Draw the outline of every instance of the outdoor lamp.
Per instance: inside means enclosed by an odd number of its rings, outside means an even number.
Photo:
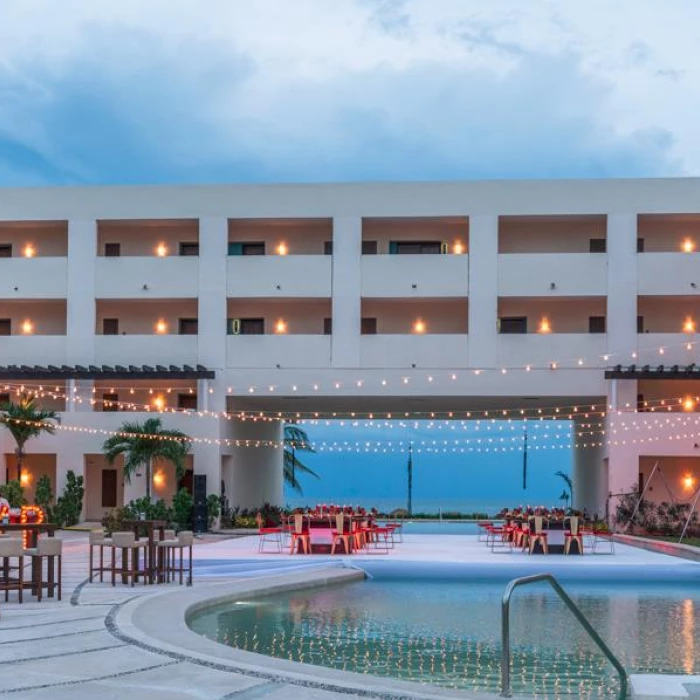
[[[159,487],[165,484],[165,476],[163,472],[159,470],[160,471],[156,471],[153,475],[153,481],[154,485]]]
[[[167,323],[166,323],[164,319],[159,319],[156,324],[155,327],[156,333],[161,334],[166,334],[168,329]]]
[[[161,396],[157,396],[152,402],[155,408],[161,411],[164,409],[165,405],[165,399]]]
[[[426,325],[424,321],[419,317],[414,323],[413,328],[413,332],[417,334],[422,334],[426,332]]]
[[[279,319],[276,323],[274,329],[276,334],[285,334],[287,331],[287,324],[283,319]]]
[[[683,333],[695,333],[696,329],[696,324],[692,317],[688,316],[685,320],[683,326]]]
[[[685,488],[687,489],[691,489],[693,487],[694,483],[694,479],[692,475],[688,474],[683,478],[683,483]]]
[[[22,333],[26,335],[31,335],[34,331],[34,325],[32,321],[28,319],[26,319],[21,326]]]
[[[453,246],[453,253],[456,254],[463,254],[464,252],[464,246],[461,241],[456,241]]]
[[[166,245],[164,242],[160,242],[156,247],[155,251],[157,256],[160,257],[166,257],[168,253],[168,250]]]
[[[24,257],[29,258],[33,258],[36,254],[36,250],[32,243],[27,243],[23,249],[23,253]]]
[[[543,317],[541,320],[538,328],[538,332],[541,333],[546,334],[551,332],[551,326],[549,321],[547,317]]]
[[[692,253],[695,249],[695,242],[689,238],[685,238],[682,243],[681,246],[682,251],[686,253]]]
[[[695,402],[692,397],[688,396],[684,398],[683,405],[683,409],[686,411],[693,411],[695,407]]]
[[[288,253],[288,248],[286,243],[284,242],[280,242],[277,247],[277,251],[278,255],[283,256],[287,255]]]

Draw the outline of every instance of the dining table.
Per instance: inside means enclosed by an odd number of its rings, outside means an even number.
[[[124,520],[122,524],[125,528],[133,531],[136,539],[139,540],[143,536],[147,537],[148,541],[144,566],[148,583],[152,584],[156,582],[158,575],[157,541],[162,541],[165,537],[165,529],[168,524],[166,520],[145,520],[138,519],[136,520]],[[123,556],[127,557],[127,551],[124,549]],[[126,583],[126,577],[123,575],[123,582]]]

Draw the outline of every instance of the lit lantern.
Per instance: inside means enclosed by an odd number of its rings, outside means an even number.
[[[21,329],[23,334],[28,335],[33,334],[34,330],[34,325],[32,321],[27,319],[21,324]]]
[[[681,248],[683,252],[688,253],[694,252],[695,248],[695,243],[691,238],[687,238],[682,241]]]
[[[156,246],[156,247],[155,251],[157,256],[160,257],[166,257],[168,253],[168,249],[165,243],[161,242]]]
[[[284,256],[288,254],[288,247],[286,243],[284,242],[280,242],[277,247],[276,250],[279,256]]]
[[[157,470],[153,475],[153,484],[158,487],[162,487],[165,483],[165,476],[162,470]]]
[[[683,478],[683,484],[685,488],[689,490],[693,488],[695,480],[694,479],[692,475],[688,474]]]
[[[688,316],[685,320],[683,326],[683,333],[696,333],[696,324],[692,317]]]
[[[32,243],[27,243],[23,249],[23,253],[24,257],[29,258],[33,258],[36,254],[36,250]]]
[[[683,409],[688,412],[693,411],[695,408],[695,402],[693,398],[689,396],[687,396],[683,401]]]
[[[425,322],[419,317],[414,323],[413,328],[413,332],[417,334],[424,334],[427,328]]]
[[[155,327],[156,333],[161,334],[166,334],[168,329],[167,323],[166,323],[164,319],[159,319],[156,324]]]
[[[453,253],[458,255],[464,253],[464,246],[461,241],[456,241],[453,246]]]
[[[541,333],[546,334],[551,332],[551,326],[549,321],[547,317],[543,317],[540,322],[538,329],[538,332]]]
[[[28,486],[31,480],[31,476],[30,473],[23,469],[20,475],[20,482],[22,486]]]
[[[287,324],[283,319],[279,319],[276,323],[274,329],[276,334],[285,334],[287,331]]]

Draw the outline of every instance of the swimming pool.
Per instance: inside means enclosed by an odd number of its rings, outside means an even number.
[[[403,528],[404,534],[422,534],[461,535],[473,535],[478,534],[478,529],[475,521],[431,521],[411,520],[403,522]]]
[[[363,582],[325,588],[298,591],[206,609],[187,622],[194,631],[216,641],[253,652],[336,669],[392,677],[456,688],[499,692],[500,637],[500,600],[506,580],[406,578],[391,574]],[[565,587],[630,672],[700,673],[700,593],[696,584],[597,582],[572,581]],[[514,691],[550,698],[614,698],[618,684],[615,674],[551,590],[540,584],[518,591],[513,600],[511,616]]]

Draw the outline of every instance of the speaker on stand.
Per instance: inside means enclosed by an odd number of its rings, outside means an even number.
[[[201,534],[207,532],[208,518],[207,500],[206,487],[206,475],[201,475],[195,474],[193,480],[193,529],[194,533]]]

